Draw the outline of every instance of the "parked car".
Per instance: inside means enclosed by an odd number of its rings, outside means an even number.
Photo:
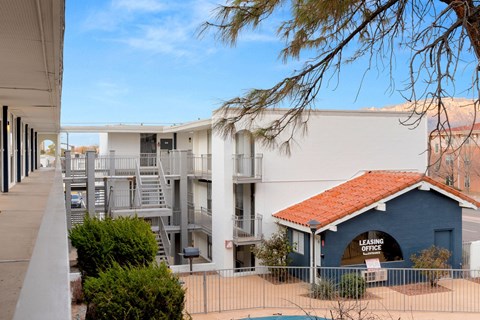
[[[82,197],[78,194],[72,194],[71,197],[71,208],[81,208],[82,206]]]

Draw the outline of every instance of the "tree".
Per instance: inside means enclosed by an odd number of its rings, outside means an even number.
[[[431,286],[434,287],[438,285],[439,279],[443,276],[448,275],[448,271],[444,269],[450,268],[448,261],[451,255],[450,251],[448,249],[437,247],[433,245],[428,248],[421,251],[419,255],[413,254],[410,258],[414,264],[412,268],[425,269],[441,269],[439,270],[423,270],[419,271],[429,280]]]
[[[390,76],[390,87],[393,91],[395,83],[392,73],[392,65],[396,62],[396,50],[409,55],[409,75],[401,92],[405,99],[411,103],[411,115],[403,124],[416,127],[428,111],[436,117],[436,127],[432,134],[451,131],[444,98],[454,96],[456,92],[471,92],[475,98],[472,123],[476,122],[476,110],[479,105],[480,13],[480,3],[472,0],[370,0],[348,0],[340,1],[318,0],[228,0],[225,5],[218,5],[215,20],[202,25],[200,33],[213,28],[217,39],[229,45],[235,45],[241,32],[247,29],[256,29],[267,19],[274,21],[273,16],[286,6],[291,14],[278,23],[277,36],[287,44],[280,53],[281,60],[299,59],[301,55],[310,53],[312,57],[305,62],[302,68],[267,89],[252,89],[243,96],[233,98],[223,103],[220,115],[214,126],[226,136],[234,132],[236,122],[243,121],[264,144],[275,145],[280,134],[287,134],[281,146],[288,152],[295,132],[306,129],[309,111],[315,108],[316,98],[325,82],[337,79],[343,65],[367,58],[365,72],[375,69],[388,72]],[[260,128],[255,127],[255,122],[267,108],[290,107],[284,115]],[[471,70],[472,82],[460,89],[455,81],[460,62],[466,65],[462,70]]]
[[[291,245],[287,235],[287,229],[280,226],[278,231],[272,234],[271,238],[267,240],[263,239],[261,243],[256,246],[252,246],[252,251],[256,257],[262,261],[264,265],[271,267],[270,270],[272,274],[280,279],[285,275],[286,269],[281,267],[288,266],[290,262],[289,255],[292,251],[292,245]]]

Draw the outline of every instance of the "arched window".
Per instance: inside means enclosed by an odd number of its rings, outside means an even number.
[[[366,259],[378,258],[380,262],[395,261],[403,260],[403,255],[400,247],[397,241],[393,237],[386,233],[378,230],[374,230],[360,234],[351,241],[345,250],[341,262],[342,266],[347,265],[364,264]]]

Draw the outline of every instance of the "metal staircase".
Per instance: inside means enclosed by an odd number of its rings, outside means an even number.
[[[159,233],[154,231],[155,238],[158,246],[156,257],[157,258],[157,262],[165,262],[168,266],[168,259],[164,245],[161,237]]]
[[[145,207],[166,208],[167,206],[164,195],[162,185],[161,187],[159,176],[155,175],[140,175],[140,185],[141,195],[140,193],[141,201],[141,207]]]

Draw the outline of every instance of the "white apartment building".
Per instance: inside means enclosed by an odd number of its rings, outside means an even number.
[[[248,129],[238,123],[234,137],[226,138],[212,132],[212,125],[216,119],[216,114],[210,119],[169,127],[127,126],[123,125],[85,128],[64,128],[65,132],[81,131],[100,132],[100,157],[136,157],[140,163],[140,175],[149,167],[162,165],[160,170],[153,172],[165,178],[163,187],[171,190],[164,193],[167,208],[161,212],[139,210],[140,204],[133,210],[121,211],[117,210],[117,214],[137,214],[152,219],[156,215],[161,216],[159,229],[165,229],[170,242],[169,251],[176,264],[185,263],[179,254],[185,246],[199,247],[202,258],[211,262],[216,269],[242,267],[247,268],[259,264],[251,254],[250,247],[275,232],[277,227],[272,214],[350,179],[364,170],[411,170],[425,172],[427,167],[427,131],[425,122],[413,130],[402,125],[399,120],[406,117],[406,113],[358,111],[312,111],[309,116],[308,133],[304,135],[297,134],[290,156],[282,154],[276,149],[265,147],[255,140]],[[284,110],[266,111],[258,126],[280,117]]]

